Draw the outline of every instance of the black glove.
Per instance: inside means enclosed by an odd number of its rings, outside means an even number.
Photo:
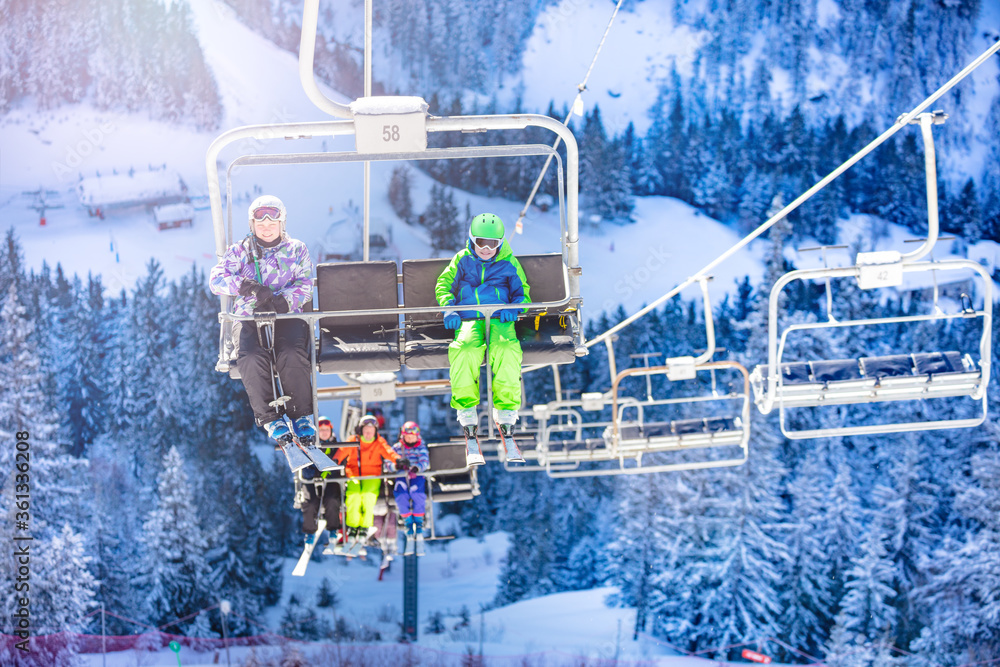
[[[285,314],[289,312],[289,306],[287,301],[282,297],[278,295],[275,295],[270,298],[268,302],[270,309],[279,314]]]
[[[315,466],[310,465],[302,469],[302,475],[303,479],[308,480],[314,479],[319,471]]]
[[[252,296],[256,299],[258,305],[270,299],[274,296],[273,291],[268,287],[251,280],[245,279],[241,284],[238,291],[240,296],[248,298]]]
[[[409,466],[409,461],[404,457],[400,457],[395,463],[397,471],[401,471],[406,470]]]
[[[246,298],[252,296],[254,292],[254,286],[259,284],[253,281],[248,279],[244,279],[240,284],[238,291],[239,295]]]
[[[420,471],[418,465],[414,465],[410,467],[409,472],[415,474],[419,473]]]

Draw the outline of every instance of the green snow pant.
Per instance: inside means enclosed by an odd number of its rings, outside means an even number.
[[[485,349],[485,319],[464,320],[449,347],[450,378],[452,391],[451,406],[456,409],[476,407],[480,401],[479,376]],[[521,374],[522,352],[515,330],[515,322],[503,323],[495,319],[490,322],[489,362],[493,374],[492,387],[494,407],[507,410],[515,410],[521,407]]]
[[[345,494],[346,518],[346,526],[351,527],[357,527],[368,528],[374,525],[374,510],[381,482],[378,478],[358,481],[351,480],[347,482]]]

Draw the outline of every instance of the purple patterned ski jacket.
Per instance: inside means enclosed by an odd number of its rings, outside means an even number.
[[[239,296],[239,287],[244,279],[254,280],[268,287],[288,302],[290,312],[302,312],[304,304],[312,303],[313,265],[305,243],[286,237],[273,248],[262,248],[262,256],[256,261],[259,265],[259,278],[252,253],[248,248],[254,247],[248,238],[229,247],[220,262],[212,270],[210,276],[210,289],[214,294],[235,296],[234,314],[240,316],[252,315],[256,302],[255,298]]]

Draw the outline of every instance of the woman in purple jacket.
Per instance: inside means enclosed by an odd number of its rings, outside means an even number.
[[[235,296],[234,314],[245,317],[260,312],[301,313],[305,305],[312,303],[312,262],[305,244],[288,236],[285,231],[286,209],[280,199],[269,194],[255,199],[249,209],[250,234],[240,242],[231,246],[211,273],[210,288],[213,294]],[[316,437],[312,414],[311,374],[308,347],[309,326],[301,320],[282,319],[275,322],[274,347],[277,368],[284,393],[292,399],[283,406],[299,437]],[[278,440],[289,435],[289,426],[270,403],[273,396],[269,353],[259,345],[256,327],[248,323],[240,328],[237,366],[258,424],[264,427],[271,438]]]

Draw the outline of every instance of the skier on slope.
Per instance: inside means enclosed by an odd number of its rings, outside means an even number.
[[[523,271],[504,236],[504,224],[497,215],[485,213],[472,218],[467,246],[457,253],[439,277],[436,284],[436,297],[439,305],[457,307],[444,313],[444,327],[456,330],[455,337],[449,347],[450,376],[452,391],[451,406],[457,410],[457,417],[468,437],[475,435],[478,423],[477,407],[480,401],[479,374],[486,346],[484,317],[478,310],[460,310],[463,305],[515,304],[530,303],[529,288]],[[510,308],[494,312],[490,325],[489,361],[493,374],[494,419],[504,436],[511,436],[521,402],[521,373],[522,351],[515,329],[515,322],[522,309]],[[484,463],[483,457],[478,450],[469,454],[469,463]]]
[[[302,312],[304,306],[312,303],[312,263],[305,244],[288,236],[285,229],[286,209],[280,199],[271,195],[264,195],[254,200],[249,209],[250,234],[240,242],[229,247],[219,263],[211,270],[210,287],[213,294],[235,296],[234,315],[243,316],[266,312],[282,314]],[[309,326],[301,320],[284,319],[275,321],[273,342],[277,369],[284,393],[292,399],[283,407],[297,434],[301,437],[315,437],[316,431],[313,424],[310,361],[308,351]],[[273,397],[271,368],[269,354],[259,343],[257,327],[247,322],[233,329],[238,343],[237,366],[257,422],[275,441],[291,434],[287,423],[270,403]]]
[[[397,470],[406,470],[410,463],[394,452],[383,437],[378,434],[377,418],[366,414],[360,421],[355,435],[350,437],[349,442],[356,442],[357,446],[341,447],[334,458],[345,466],[345,472],[348,479],[345,492],[347,549],[349,553],[358,549],[364,552],[363,545],[374,532],[374,509],[382,479],[355,480],[351,478],[382,475],[383,460],[393,461]]]
[[[413,554],[415,548],[417,555],[422,555],[423,527],[426,499],[426,478],[419,474],[430,468],[429,451],[422,441],[418,424],[410,420],[401,427],[399,440],[393,445],[393,450],[409,463],[407,475],[396,480],[394,491],[394,497],[401,517],[404,521],[406,540],[404,555]]]
[[[325,552],[332,553],[332,543],[336,542],[336,535],[341,526],[340,516],[341,502],[341,492],[339,486],[334,480],[340,477],[340,471],[320,471],[314,466],[308,466],[300,471],[305,497],[301,507],[303,515],[302,531],[305,535],[305,544],[313,543],[318,526],[317,520],[321,503],[323,507],[330,539],[326,546]],[[338,441],[334,434],[331,421],[325,417],[319,417],[317,424],[319,442],[316,444],[328,456],[332,456]]]

